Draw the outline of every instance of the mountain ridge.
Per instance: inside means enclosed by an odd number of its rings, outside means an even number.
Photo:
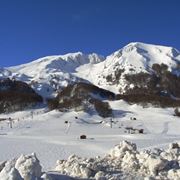
[[[28,63],[16,66],[0,69],[0,77],[8,77],[23,81],[29,84],[34,88],[36,92],[45,97],[51,97],[56,91],[65,87],[69,84],[80,81],[84,81],[89,82],[97,86],[111,91],[115,93],[124,93],[127,86],[125,75],[130,75],[137,74],[142,72],[144,73],[153,74],[154,70],[152,68],[153,64],[164,64],[168,66],[168,70],[179,77],[180,73],[179,67],[180,61],[180,52],[176,49],[172,47],[163,46],[159,45],[155,45],[138,42],[132,42],[127,45],[104,58],[104,57],[95,53],[89,54],[83,54],[82,52],[70,53],[63,55],[47,56]],[[133,87],[132,83],[129,88]]]
[[[176,74],[179,76],[180,71],[179,71],[178,67],[180,63],[180,55],[179,51],[174,48],[170,47],[155,45],[148,44],[136,42],[130,44],[116,51],[110,55],[106,57],[104,61],[97,64],[92,67],[89,75],[86,74],[87,79],[94,84],[102,88],[104,88],[114,92],[115,93],[123,93],[126,86],[126,81],[123,76],[126,74],[137,74],[142,72],[152,74],[153,70],[152,69],[152,64],[166,64],[171,72]],[[110,80],[110,84],[106,78],[111,76],[116,82],[114,86]],[[86,72],[85,67],[84,69],[80,68],[79,70],[82,71],[84,70],[85,72],[80,74],[81,79]],[[116,76],[119,76],[117,80]]]

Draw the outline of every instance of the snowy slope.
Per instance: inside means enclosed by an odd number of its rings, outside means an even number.
[[[0,68],[0,79],[9,78],[7,77],[11,76],[11,71],[8,70],[4,68]]]
[[[112,108],[114,109],[115,116],[114,116],[112,128],[110,128],[110,118],[104,119],[95,115],[91,116],[85,113],[72,111],[72,112],[65,113],[57,111],[46,112],[45,109],[35,109],[7,114],[1,114],[0,118],[4,118],[11,117],[13,120],[13,128],[11,129],[8,124],[8,121],[0,121],[0,162],[10,158],[19,156],[21,154],[30,154],[28,153],[36,152],[43,166],[47,170],[51,170],[55,165],[56,160],[67,158],[72,154],[76,154],[85,157],[94,157],[97,155],[103,155],[116,144],[123,140],[127,140],[136,143],[140,149],[150,149],[155,147],[162,148],[166,147],[171,142],[176,141],[180,141],[180,122],[178,118],[173,116],[173,108],[164,109],[151,107],[145,109],[138,105],[130,105],[121,100],[122,101],[115,101],[110,103]],[[125,127],[142,128],[145,130],[145,134],[127,134]],[[83,134],[87,135],[87,140],[80,140],[79,136]],[[131,120],[131,117],[136,117],[137,120]],[[70,122],[67,124],[64,122],[66,121]],[[97,123],[102,121],[104,123]]]
[[[174,48],[170,47],[155,45],[147,44],[138,42],[134,42],[129,44],[121,49],[108,56],[105,58],[94,53],[92,54],[86,55],[80,52],[75,53],[71,53],[64,55],[54,56],[50,56],[44,57],[26,64],[8,68],[8,70],[12,71],[12,77],[15,77],[16,79],[24,81],[28,83],[40,94],[46,97],[53,95],[58,90],[72,82],[86,80],[91,82],[96,85],[114,92],[117,93],[121,90],[122,93],[126,86],[126,82],[124,78],[124,74],[136,74],[142,72],[148,73],[152,74],[152,64],[165,64],[168,66],[168,70],[179,75],[180,71],[178,68],[180,63],[180,52]],[[117,75],[118,77],[115,84],[111,82],[106,79],[111,76],[113,80]]]
[[[108,59],[104,62],[106,67],[109,67],[109,65],[114,65],[118,62],[121,67],[127,68],[125,69],[128,73],[128,68],[133,67],[135,68],[135,72],[144,71],[150,71],[153,64],[157,63],[158,64],[164,63],[164,64],[168,65],[169,69],[170,70],[174,70],[172,69],[176,68],[177,62],[180,62],[180,52],[179,52],[175,49],[171,47],[160,46],[156,45],[144,44],[145,43],[134,42],[136,43],[131,43],[106,58]]]
[[[93,63],[97,63],[103,60],[103,57],[98,55],[94,53],[92,54],[86,55],[80,52],[76,52],[78,53],[71,53],[63,55],[51,56],[44,57],[36,60],[29,63],[17,66],[12,67],[8,68],[13,72],[16,72],[30,76],[36,77],[42,77],[42,75],[46,75],[45,72],[47,73],[56,72],[66,72],[70,73],[74,72],[77,67],[84,64]]]
[[[19,80],[24,81],[31,84],[34,89],[40,94],[46,97],[47,97],[53,94],[53,92],[57,90],[62,87],[67,86],[69,83],[80,80],[80,79],[73,75],[72,73],[76,71],[76,68],[82,65],[87,64],[92,64],[97,63],[103,60],[104,58],[94,53],[92,54],[86,55],[80,52],[76,52],[78,53],[70,53],[65,55],[53,56],[49,56],[33,61],[29,63],[13,67],[7,68],[14,74],[12,75],[15,79]]]
[[[78,70],[79,73],[77,75],[82,78],[86,78],[87,79],[94,84],[117,93],[119,89],[126,85],[126,83],[123,77],[124,74],[136,74],[142,72],[148,73],[152,73],[152,64],[165,64],[168,66],[168,70],[179,74],[180,70],[177,70],[177,67],[180,62],[180,52],[174,48],[170,47],[154,45],[147,44],[143,43],[135,42],[131,43],[107,57],[105,61],[99,63],[94,65],[89,65],[81,66]],[[123,71],[118,84],[113,85],[111,82],[109,83],[106,78],[109,74],[114,78],[116,72]]]

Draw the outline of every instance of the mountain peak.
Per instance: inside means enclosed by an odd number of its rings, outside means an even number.
[[[123,86],[123,75],[130,74],[137,74],[142,72],[151,74],[153,72],[152,69],[153,64],[165,64],[168,66],[168,70],[174,73],[175,72],[180,74],[179,70],[176,69],[180,63],[180,52],[174,48],[170,47],[163,46],[150,44],[139,42],[132,42],[110,55],[105,58],[95,53],[87,54],[80,52],[69,53],[64,55],[60,55],[48,56],[38,59],[29,63],[18,66],[8,68],[8,70],[12,71],[12,75],[8,76],[14,77],[18,80],[24,81],[28,83],[36,82],[40,84],[34,88],[42,90],[44,86],[48,89],[53,86],[57,89],[61,86],[63,87],[72,82],[78,81],[83,79],[91,82],[96,85],[112,91],[117,92],[116,89],[119,91],[120,86]],[[107,78],[112,79],[118,76],[116,86],[114,86],[108,82]],[[9,71],[0,70],[0,76],[4,77]]]
[[[152,66],[155,64],[159,64],[159,65],[163,64],[167,65],[169,71],[175,74],[179,75],[180,73],[178,68],[180,63],[180,52],[172,47],[163,46],[143,43],[141,42],[132,42],[112,54],[108,56],[105,60],[95,67],[93,67],[93,72],[91,69],[90,75],[86,75],[89,81],[103,88],[110,90],[114,92],[119,92],[120,86],[123,90],[123,86],[125,87],[126,83],[124,80],[125,75],[133,75],[137,74],[142,73],[152,74],[153,72]],[[111,79],[117,82],[112,84]]]
[[[114,52],[114,53],[107,57],[107,59],[113,59],[113,61],[127,61],[132,64],[138,61],[143,61],[147,64],[151,65],[155,63],[160,64],[164,63],[165,64],[167,65],[176,64],[177,60],[178,61],[180,62],[180,52],[176,49],[172,47],[157,45],[150,44],[139,42],[132,42],[117,51]],[[175,63],[173,62],[176,61]]]

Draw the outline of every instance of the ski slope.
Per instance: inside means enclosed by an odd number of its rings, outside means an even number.
[[[42,108],[41,109],[29,110],[22,112],[18,112],[10,114],[4,114],[0,115],[0,119],[12,117],[13,121],[12,128],[8,125],[9,120],[3,121],[0,122],[0,161],[20,156],[20,154],[28,154],[35,151],[45,170],[52,170],[55,165],[57,159],[66,159],[69,155],[74,154],[84,157],[94,157],[98,155],[103,155],[116,144],[123,140],[127,140],[136,143],[139,149],[149,149],[157,147],[160,148],[166,148],[169,143],[176,141],[180,141],[180,123],[179,118],[173,116],[173,109],[169,108],[170,109],[152,108],[153,107],[146,108],[136,105],[130,105],[123,101],[109,102],[114,110],[115,116],[113,120],[112,128],[110,128],[110,118],[104,119],[96,115],[92,116],[82,112],[74,112],[64,113],[56,111],[51,111],[49,112]],[[126,127],[130,127],[144,129],[144,134],[133,134],[127,133]],[[83,134],[88,136],[86,140],[82,140],[78,137]],[[133,116],[137,120],[131,120]],[[66,125],[65,121],[69,121]]]

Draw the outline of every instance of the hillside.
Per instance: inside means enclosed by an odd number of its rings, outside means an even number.
[[[99,63],[91,66],[82,67],[78,68],[78,72],[77,75],[82,78],[84,77],[94,84],[105,89],[111,90],[116,93],[125,93],[126,89],[130,89],[134,87],[134,83],[128,81],[125,77],[127,75],[134,75],[138,74],[143,73],[150,75],[154,75],[154,71],[152,68],[154,64],[162,64],[167,65],[167,70],[173,74],[179,76],[180,72],[180,52],[174,48],[170,47],[161,46],[135,42],[136,43],[131,43],[119,50],[106,57],[105,61]],[[91,70],[87,70],[89,67]]]
[[[114,116],[113,115],[112,110],[108,102],[104,102],[103,100],[115,100],[115,94],[109,91],[99,88],[98,87],[91,84],[80,82],[82,83],[76,83],[72,85],[69,85],[62,90],[62,91],[58,93],[57,97],[49,100],[48,105],[51,110],[56,109],[57,109],[63,112],[66,112],[70,110],[74,110],[77,112],[82,111],[88,113],[92,115],[97,113],[100,116],[105,118]]]
[[[42,97],[35,92],[29,85],[21,81],[16,81],[8,79],[1,79],[0,82],[0,113],[6,113],[14,111],[19,111],[23,110],[27,108],[31,108],[36,105],[42,103],[43,101]]]
[[[34,90],[41,95],[45,97],[50,97],[52,96],[63,87],[65,87],[69,84],[80,81],[86,81],[79,78],[72,73],[76,72],[76,68],[85,64],[93,64],[101,62],[105,58],[94,53],[92,54],[86,55],[80,52],[76,52],[78,53],[70,53],[65,55],[53,56],[49,56],[38,59],[29,63],[13,67],[8,68],[12,73],[12,77],[18,80],[23,81],[31,85]]]

